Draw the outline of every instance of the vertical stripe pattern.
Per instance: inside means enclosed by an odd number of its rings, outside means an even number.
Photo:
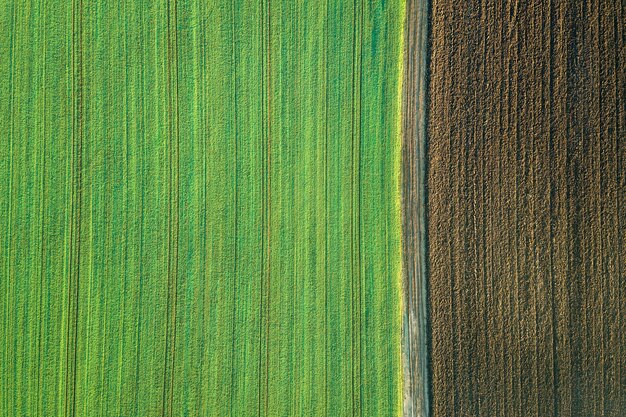
[[[65,416],[311,416],[396,416],[402,413],[401,324],[401,83],[405,8],[402,0],[387,1],[185,0],[71,1],[0,1],[0,415]]]

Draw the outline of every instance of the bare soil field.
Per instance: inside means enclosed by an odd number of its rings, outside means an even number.
[[[626,61],[623,1],[481,2],[460,2],[453,0],[432,1],[427,129],[428,136],[427,199],[429,292],[431,337],[432,409],[434,416],[624,416],[626,412],[626,353],[624,199],[626,175],[624,76]]]

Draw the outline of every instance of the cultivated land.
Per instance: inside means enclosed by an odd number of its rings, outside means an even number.
[[[626,411],[626,255],[624,198],[626,190],[625,68],[626,58],[623,3],[616,1],[565,2],[473,2],[461,4],[453,0],[433,0],[428,129],[428,233],[433,411],[435,416],[623,416]]]
[[[0,416],[277,416],[281,415],[396,416],[401,412],[400,84],[404,11],[403,2],[254,0],[0,1]]]

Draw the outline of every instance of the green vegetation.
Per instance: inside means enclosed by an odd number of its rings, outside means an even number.
[[[229,416],[401,415],[400,88],[404,4],[398,1],[259,1],[245,0],[99,1],[1,0],[0,5],[0,363],[0,416]]]

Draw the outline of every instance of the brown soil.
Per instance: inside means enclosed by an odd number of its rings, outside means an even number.
[[[626,416],[626,257],[624,197],[626,189],[625,77],[626,59],[623,1],[481,2],[460,2],[456,0],[432,0],[428,140],[428,248],[431,334],[432,410],[434,416]]]

